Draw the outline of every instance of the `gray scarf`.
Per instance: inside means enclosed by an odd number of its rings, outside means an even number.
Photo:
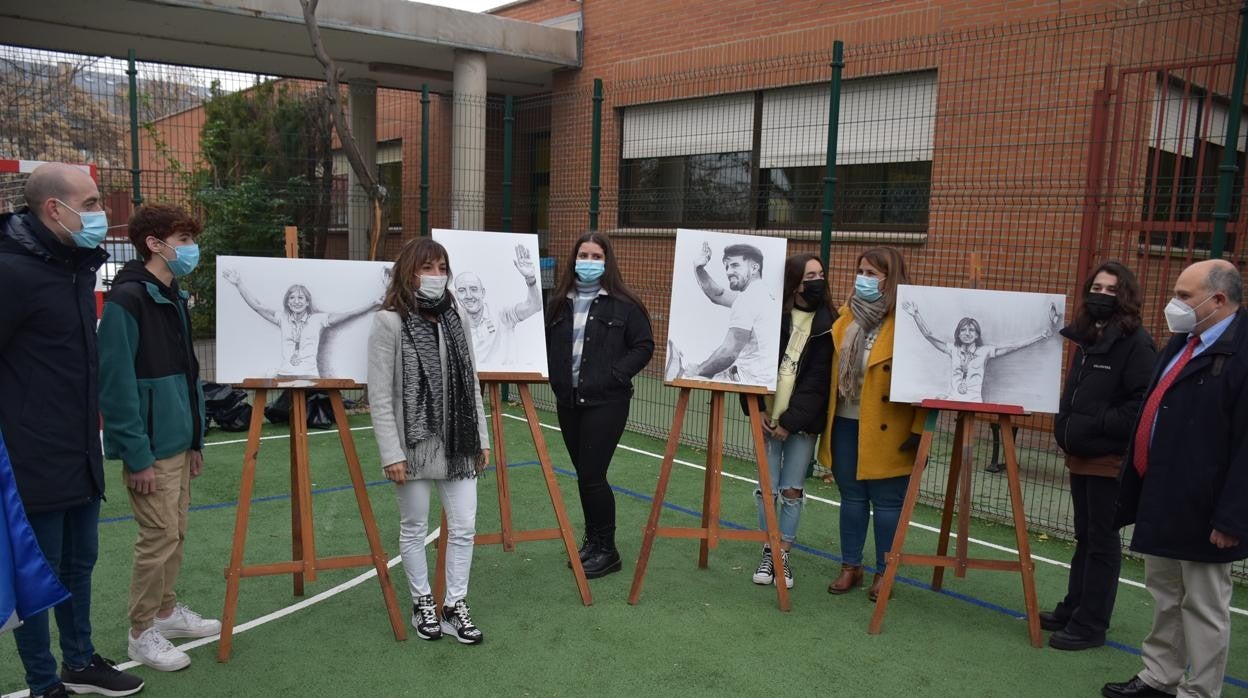
[[[460,318],[449,295],[445,294],[435,302],[418,296],[416,305],[420,310],[438,315],[440,321],[435,323],[414,312],[403,319],[402,354],[402,381],[405,443],[409,450],[408,474],[416,477],[439,449],[445,454],[447,479],[455,480],[475,477],[477,460],[481,450],[474,394],[477,384],[468,341]],[[439,326],[446,345],[446,376],[442,372],[439,348]],[[445,417],[450,424],[443,424],[443,401],[445,397]]]
[[[849,306],[853,319],[843,339],[838,370],[838,396],[850,400],[859,400],[860,387],[857,378],[861,363],[867,359],[863,355],[867,335],[880,326],[889,310],[890,300],[887,294],[883,294],[874,301],[867,302],[854,293],[849,300]]]

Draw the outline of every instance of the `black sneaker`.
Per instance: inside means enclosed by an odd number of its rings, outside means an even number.
[[[144,681],[136,676],[117,670],[113,661],[94,654],[89,665],[81,670],[74,670],[62,664],[61,676],[65,689],[76,694],[98,694],[111,697],[128,696],[140,692],[144,687]]]
[[[480,644],[483,640],[483,634],[472,622],[469,608],[465,600],[461,599],[452,606],[443,608],[443,615],[441,625],[441,629],[444,634],[448,634],[456,638],[461,644]]]
[[[770,547],[766,545],[763,548],[761,560],[756,570],[753,574],[752,579],[753,583],[760,585],[769,585],[773,583],[774,579],[774,564]]]
[[[784,582],[787,588],[791,589],[794,585],[794,580],[790,564],[790,554],[788,550],[782,550],[782,562]]]
[[[413,612],[411,622],[420,638],[426,640],[437,640],[441,638],[443,633],[437,615],[436,603],[432,595],[425,595],[417,598],[416,602],[413,607]]]
[[[40,694],[32,694],[32,698],[67,698],[69,694],[64,684],[59,683]]]

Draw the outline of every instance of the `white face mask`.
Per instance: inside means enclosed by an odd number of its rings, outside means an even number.
[[[417,293],[423,297],[432,300],[440,299],[444,294],[448,281],[448,277],[444,275],[436,276],[420,275],[420,283]]]
[[[1203,301],[1195,306],[1190,306],[1176,298],[1172,298],[1164,310],[1165,319],[1170,332],[1186,334],[1194,331],[1198,324],[1196,310],[1214,296],[1212,294]]]

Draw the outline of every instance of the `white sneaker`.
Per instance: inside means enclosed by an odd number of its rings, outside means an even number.
[[[220,633],[221,625],[219,621],[211,619],[205,619],[199,614],[178,602],[169,618],[155,618],[153,626],[166,638],[199,638],[211,636]]]
[[[135,661],[160,671],[172,672],[185,668],[191,663],[190,657],[183,651],[175,647],[154,627],[145,630],[137,639],[128,632],[128,656]]]

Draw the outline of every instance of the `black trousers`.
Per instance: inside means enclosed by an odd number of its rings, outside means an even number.
[[[559,407],[557,413],[563,439],[578,478],[578,489],[584,516],[586,536],[599,538],[613,545],[616,522],[614,494],[607,480],[607,473],[611,460],[622,435],[629,415],[630,401],[618,401],[587,407]]]
[[[1059,619],[1067,621],[1067,630],[1081,636],[1103,638],[1108,629],[1116,596],[1121,563],[1120,537],[1113,523],[1119,484],[1115,478],[1109,477],[1079,475],[1071,473],[1070,477],[1074,514],[1076,546],[1069,577],[1067,595],[1054,612]]]

